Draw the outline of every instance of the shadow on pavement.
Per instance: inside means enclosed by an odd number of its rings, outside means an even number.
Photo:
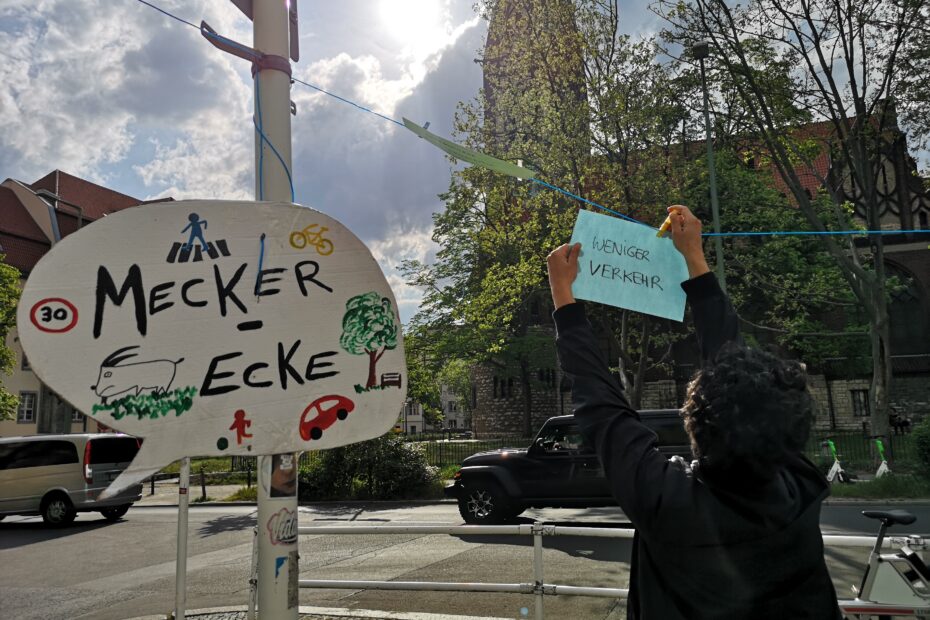
[[[205,537],[219,534],[229,532],[248,530],[256,526],[257,511],[253,511],[246,515],[235,515],[221,516],[211,520],[207,521],[199,528],[197,532],[200,537]]]
[[[37,521],[21,522],[0,522],[0,550],[18,548],[33,544],[62,538],[101,528],[113,524],[101,516],[99,520],[91,521],[81,520],[64,527],[51,527],[42,522]]]
[[[570,556],[609,562],[630,562],[633,539],[615,539],[599,537],[571,536],[543,536],[543,546],[544,550],[558,550]],[[489,544],[533,547],[533,536],[452,535],[464,541],[479,544]],[[632,529],[631,524],[614,522],[609,523],[558,521],[545,521],[546,525],[554,525],[562,527],[591,527],[625,529]],[[520,518],[515,521],[519,524],[533,524],[532,519]]]

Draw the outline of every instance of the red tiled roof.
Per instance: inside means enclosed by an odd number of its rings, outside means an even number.
[[[56,170],[30,185],[34,190],[45,189],[56,194],[66,201],[79,205],[84,210],[84,219],[89,221],[99,219],[103,215],[141,204],[142,200],[117,192],[61,171]],[[69,208],[62,205],[63,210]]]
[[[0,186],[0,232],[9,234],[25,239],[47,243],[46,236],[26,210],[16,195],[11,189]]]

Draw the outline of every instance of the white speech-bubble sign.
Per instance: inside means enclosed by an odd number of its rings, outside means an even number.
[[[368,248],[337,220],[312,209],[286,203],[187,201],[138,206],[112,214],[60,241],[35,267],[28,279],[18,307],[19,337],[33,369],[45,383],[86,415],[121,432],[145,438],[139,454],[106,492],[113,494],[185,456],[262,455],[337,447],[379,436],[394,425],[406,396],[406,372],[400,321],[392,291]]]

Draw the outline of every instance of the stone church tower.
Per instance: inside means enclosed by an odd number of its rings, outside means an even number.
[[[580,160],[589,154],[588,114],[581,40],[575,21],[575,6],[573,0],[499,0],[491,6],[489,27],[483,60],[485,150],[491,154],[512,161],[520,160],[547,178],[557,178],[560,171],[546,169],[541,162],[567,159],[564,155],[573,155]],[[509,367],[492,364],[477,366],[473,372],[473,428],[478,436],[533,434],[549,416],[571,413],[570,395],[560,373],[553,346],[554,334],[551,323],[551,303],[547,293],[528,301],[528,321],[532,334],[526,337],[526,349],[533,349],[533,342],[540,343],[539,353],[526,355]],[[575,205],[566,200],[565,208],[576,209]]]

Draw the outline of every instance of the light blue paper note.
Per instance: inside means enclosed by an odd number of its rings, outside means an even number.
[[[670,237],[657,238],[655,228],[588,211],[579,211],[570,243],[580,242],[582,246],[579,261],[579,272],[572,288],[575,298],[593,301],[678,321],[683,321],[686,297],[679,284],[689,278],[685,260],[674,247]]]

